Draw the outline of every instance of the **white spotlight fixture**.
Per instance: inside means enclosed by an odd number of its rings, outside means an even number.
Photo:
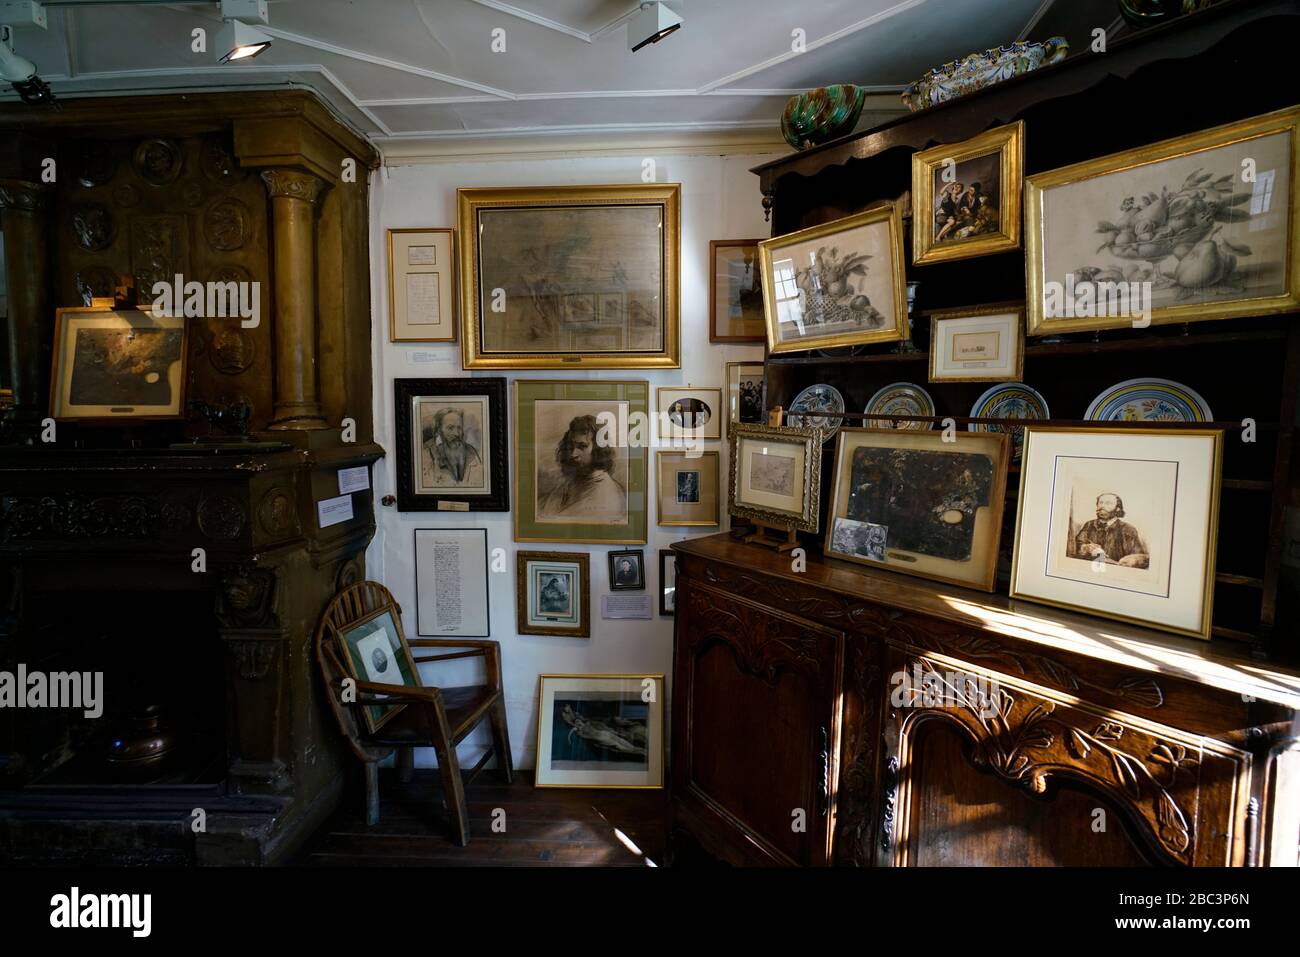
[[[218,62],[226,63],[255,57],[271,46],[272,37],[256,27],[253,23],[268,24],[267,0],[221,0],[221,14],[225,23],[217,35],[214,51],[218,54]]]
[[[683,18],[661,2],[642,2],[640,11],[628,22],[628,44],[631,51],[635,52],[650,44],[656,43],[683,26]]]

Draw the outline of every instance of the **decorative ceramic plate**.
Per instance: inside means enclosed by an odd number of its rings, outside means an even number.
[[[1084,415],[1085,420],[1097,421],[1212,422],[1213,416],[1207,403],[1196,391],[1185,385],[1171,380],[1156,378],[1135,378],[1118,383],[1105,390],[1092,401]]]
[[[969,414],[973,418],[1035,419],[1050,419],[1049,408],[1043,396],[1032,388],[1022,383],[1008,382],[995,385],[984,392],[974,404]],[[1023,434],[1021,427],[978,423],[969,423],[968,431],[1009,432],[1012,436],[1014,460],[1018,460],[1022,454]]]
[[[964,95],[1044,66],[1059,62],[1067,57],[1070,48],[1064,38],[1057,36],[1042,42],[1019,41],[966,56],[932,69],[902,92],[902,99],[909,110],[915,111]]]
[[[785,421],[787,425],[798,427],[814,427],[826,430],[824,441],[830,441],[842,423],[842,414],[845,410],[845,403],[842,394],[835,388],[827,384],[816,384],[806,388],[797,395],[787,411]]]
[[[863,412],[888,415],[935,416],[935,406],[932,398],[922,387],[908,382],[897,382],[882,387],[869,401]],[[934,423],[921,421],[871,420],[866,421],[866,427],[921,431],[933,429]]]

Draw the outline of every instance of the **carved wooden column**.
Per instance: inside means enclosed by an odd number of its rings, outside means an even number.
[[[306,430],[327,428],[319,400],[315,257],[315,203],[326,184],[317,176],[295,169],[268,169],[260,173],[272,201],[275,299],[274,332],[275,354],[274,413],[269,429]]]
[[[53,315],[49,293],[49,231],[50,191],[41,184],[16,180],[0,180],[0,213],[4,234],[4,268],[7,279],[10,373],[15,405],[13,413],[16,422],[31,426],[47,414],[53,326]]]

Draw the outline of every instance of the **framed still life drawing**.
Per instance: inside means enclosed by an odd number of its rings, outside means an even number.
[[[679,186],[675,184],[636,184],[632,185],[470,189],[458,190],[458,213],[462,247],[460,252],[462,356],[465,369],[672,368],[679,367]]]
[[[664,784],[665,750],[664,675],[562,675],[544,674],[539,676],[539,704],[536,761],[536,787],[662,788]]]
[[[455,282],[457,265],[455,253],[455,232],[449,228],[388,229],[390,338],[394,342],[450,342],[455,340],[457,332]]]

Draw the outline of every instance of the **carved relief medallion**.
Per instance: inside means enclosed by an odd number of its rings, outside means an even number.
[[[243,178],[244,172],[239,166],[232,153],[222,138],[212,137],[204,140],[200,152],[200,166],[204,174],[214,182],[226,185],[232,185]]]
[[[172,283],[176,274],[186,272],[183,253],[184,222],[179,215],[135,216],[131,222],[131,252],[133,273],[135,277],[138,301],[142,304],[152,303],[154,299],[152,289],[156,282]]]
[[[211,539],[218,541],[232,541],[239,537],[245,525],[246,517],[241,503],[233,497],[226,495],[217,495],[204,498],[200,503],[198,509],[198,522],[200,530]]]
[[[73,146],[73,167],[77,181],[82,187],[91,188],[103,185],[112,179],[116,170],[116,161],[109,147],[103,141],[82,141]]]
[[[118,186],[112,192],[113,200],[119,207],[130,208],[135,206],[139,203],[140,197],[138,189],[133,185],[129,183],[125,183]]]
[[[227,319],[215,320],[208,352],[210,362],[217,371],[227,375],[238,375],[252,367],[256,356],[256,343],[254,338],[237,324],[237,320]]]
[[[270,489],[263,495],[258,511],[259,522],[264,532],[273,538],[283,537],[298,530],[297,514],[290,491],[283,487],[278,486]]]
[[[91,251],[97,251],[107,248],[113,241],[113,227],[111,215],[108,209],[100,204],[87,203],[73,207],[71,223],[75,239],[81,248]]]
[[[155,186],[164,186],[174,182],[180,173],[182,165],[182,153],[178,142],[168,139],[157,138],[146,140],[139,144],[134,153],[132,163],[137,174],[148,183]]]
[[[221,251],[231,251],[241,248],[247,240],[251,227],[251,216],[246,206],[241,202],[233,198],[224,198],[210,205],[206,211],[203,222],[203,230],[206,241],[213,249]]]

